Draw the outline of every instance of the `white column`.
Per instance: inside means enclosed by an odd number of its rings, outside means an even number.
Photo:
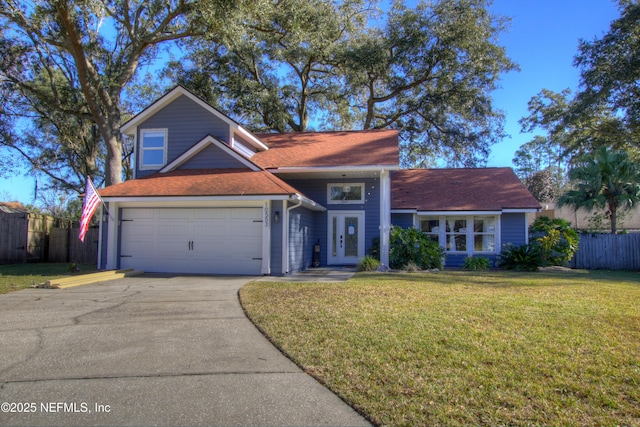
[[[263,221],[262,244],[262,264],[261,271],[262,275],[270,275],[270,262],[271,224],[272,216],[271,201],[265,201],[263,204]]]
[[[110,214],[108,221],[107,250],[106,270],[113,270],[118,268],[118,246],[119,218],[119,208],[118,204],[114,202],[109,202],[109,210]]]
[[[390,199],[391,195],[390,188],[390,172],[387,170],[382,170],[380,174],[380,261],[382,265],[387,266],[389,265],[389,246],[390,218]]]

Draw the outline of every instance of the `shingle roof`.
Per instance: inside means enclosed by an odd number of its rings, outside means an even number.
[[[28,211],[21,202],[0,202],[0,212],[5,213],[11,214],[24,213],[28,213]]]
[[[357,131],[313,132],[256,134],[255,136],[269,146],[269,150],[257,153],[250,159],[254,162],[265,169],[287,167],[321,167],[346,166],[399,165],[398,132],[395,130],[364,130]]]
[[[251,171],[247,169],[192,169],[190,170],[177,170],[165,173],[158,173],[145,177],[127,181],[99,190],[101,197],[152,197],[191,196],[227,196],[250,195],[289,195],[300,194],[297,190],[274,175],[266,171]]]
[[[420,211],[499,211],[505,209],[540,209],[541,206],[521,182],[510,168],[481,168],[477,169],[417,169],[393,171],[391,175],[391,209],[414,209]]]

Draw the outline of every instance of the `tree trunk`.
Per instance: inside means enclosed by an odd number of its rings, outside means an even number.
[[[122,145],[116,136],[112,135],[106,142],[108,155],[107,156],[107,169],[105,175],[105,185],[107,186],[117,184],[122,182],[123,169],[122,168]]]
[[[617,210],[615,207],[611,208],[610,209],[610,216],[609,214],[610,219],[611,231],[612,234],[616,234],[617,230]]]

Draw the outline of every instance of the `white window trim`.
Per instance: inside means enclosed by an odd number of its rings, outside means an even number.
[[[465,218],[467,222],[466,233],[467,249],[464,251],[446,251],[446,255],[465,255],[469,256],[478,255],[496,255],[500,253],[501,243],[501,215],[493,213],[485,213],[472,215],[460,214],[457,215],[452,213],[451,215],[414,215],[414,227],[421,231],[421,226],[420,221],[424,220],[439,219],[439,245],[446,249],[446,241],[447,237],[446,226],[446,222],[448,218]],[[495,237],[495,251],[491,252],[487,251],[475,251],[474,246],[475,242],[474,238],[475,234],[473,226],[469,226],[470,222],[472,225],[475,217],[495,217],[495,233],[477,233],[480,234],[493,234]],[[448,233],[451,234],[463,234],[461,233]]]
[[[168,128],[150,128],[148,129],[140,129],[140,157],[139,170],[156,170],[162,168],[167,162],[168,136]],[[162,148],[157,147],[151,148],[144,148],[144,134],[148,132],[160,132],[164,134],[164,144]],[[154,151],[163,150],[163,157],[162,164],[145,165],[144,160],[144,154],[146,150]]]
[[[355,183],[348,182],[344,183],[331,183],[327,184],[327,204],[363,204],[365,201],[365,196],[366,188],[364,183]],[[361,186],[361,198],[358,200],[331,200],[331,187],[343,187],[345,186]]]

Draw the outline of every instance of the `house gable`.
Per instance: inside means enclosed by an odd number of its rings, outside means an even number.
[[[240,153],[214,137],[209,135],[183,153],[159,171],[163,173],[177,169],[208,169],[213,168],[217,169],[226,168],[247,168],[254,171],[260,170],[260,168],[246,158]]]
[[[391,202],[392,224],[404,228],[415,227],[426,233],[446,250],[446,266],[461,267],[467,256],[484,256],[495,262],[504,244],[509,243],[517,245],[527,243],[527,213],[539,211],[540,205],[510,168],[481,168],[475,169],[422,169],[394,171],[391,177]]]
[[[174,161],[197,142],[209,135],[231,146],[237,142],[247,157],[258,151],[268,149],[265,145],[244,128],[217,110],[182,87],[178,86],[121,127],[122,133],[135,137],[135,163],[134,168],[136,177],[147,176],[163,168]],[[165,144],[162,163],[158,160],[151,166],[141,163],[149,147],[143,147],[144,137],[149,132],[155,132],[159,137],[164,134]],[[153,153],[159,160],[160,152]],[[156,147],[160,151],[163,147]]]

